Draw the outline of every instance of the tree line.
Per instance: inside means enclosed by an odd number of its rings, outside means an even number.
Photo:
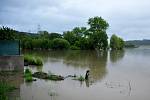
[[[115,35],[112,35],[111,39],[110,37],[110,45],[108,45],[108,37],[106,31],[108,29],[109,25],[102,17],[95,16],[97,17],[89,18],[88,22],[89,28],[85,27],[76,27],[69,31],[66,31],[62,33],[64,34],[54,33],[48,33],[47,31],[43,31],[37,32],[40,34],[32,34],[24,32],[20,32],[9,28],[4,26],[0,28],[0,40],[20,40],[22,49],[64,49],[83,50],[91,50],[95,49],[102,50],[106,50],[110,47],[113,50],[119,50],[123,49],[124,45],[124,43],[123,39]]]

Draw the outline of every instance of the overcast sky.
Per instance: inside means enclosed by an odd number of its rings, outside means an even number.
[[[38,25],[39,25],[41,26],[41,30],[46,30],[50,32],[58,32],[62,33],[64,31],[70,30],[77,26],[87,26],[87,22],[90,17],[99,16],[100,16],[108,22],[110,26],[107,32],[110,38],[110,36],[115,33],[120,36],[126,40],[128,40],[135,39],[133,40],[142,39],[150,39],[150,0],[0,0],[0,26],[7,26],[15,29],[21,31],[26,31],[37,32]]]

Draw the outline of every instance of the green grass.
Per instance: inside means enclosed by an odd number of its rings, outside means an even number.
[[[43,65],[43,63],[41,59],[40,58],[36,58],[36,65],[40,65],[39,66]]]
[[[26,82],[32,82],[33,81],[32,74],[31,70],[29,69],[25,69],[24,76]]]
[[[7,93],[13,91],[15,89],[17,89],[13,86],[12,86],[4,81],[0,81],[0,100],[8,100],[8,98]]]
[[[43,63],[41,59],[42,58],[31,56],[33,55],[24,55],[24,62],[26,62],[30,65],[34,65],[41,66],[43,65]]]

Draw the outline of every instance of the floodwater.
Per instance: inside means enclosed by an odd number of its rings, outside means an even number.
[[[150,47],[138,47],[140,48],[126,49],[123,51],[108,52],[84,51],[48,51],[50,52],[44,51],[40,51],[24,52],[26,53],[35,55],[41,57],[44,63],[43,67],[38,67],[30,66],[33,72],[38,71],[42,71],[44,72],[57,74],[65,76],[69,75],[73,75],[75,74],[79,76],[81,75],[85,75],[86,70],[90,70],[90,77],[89,81],[81,82],[71,79],[73,78],[68,78],[62,81],[54,81],[38,79],[37,81],[30,83],[25,83],[25,82],[20,85],[20,99],[23,100],[113,100],[150,100]]]

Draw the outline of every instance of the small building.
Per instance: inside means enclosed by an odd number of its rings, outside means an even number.
[[[0,40],[0,71],[2,70],[6,71],[9,70],[13,71],[11,70],[23,70],[24,66],[24,59],[22,55],[21,54],[20,41],[16,40]]]

